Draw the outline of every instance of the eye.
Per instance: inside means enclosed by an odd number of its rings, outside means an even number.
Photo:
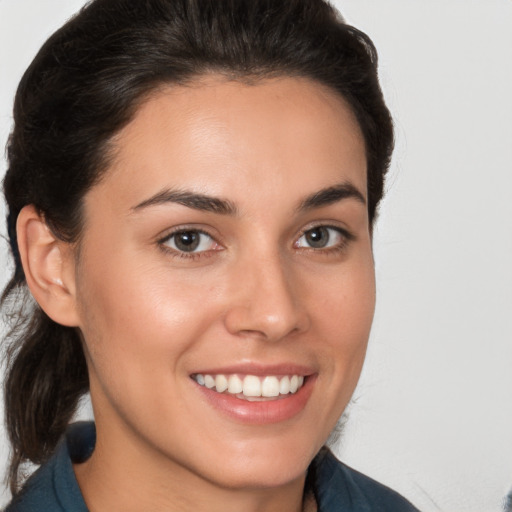
[[[217,249],[219,246],[215,240],[209,235],[203,231],[192,229],[187,229],[174,232],[163,240],[160,242],[166,247],[178,252],[185,253],[199,253]]]
[[[295,244],[295,247],[302,248],[323,249],[327,249],[342,246],[346,242],[349,237],[338,228],[323,226],[318,226],[305,231]]]

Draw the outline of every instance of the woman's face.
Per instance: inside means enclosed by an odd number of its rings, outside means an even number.
[[[91,393],[98,430],[97,454],[134,463],[150,472],[167,467],[177,475],[190,475],[227,487],[277,486],[303,477],[308,464],[325,441],[348,402],[361,371],[374,308],[374,273],[366,202],[366,164],[364,144],[358,124],[346,104],[333,92],[306,79],[274,79],[250,85],[209,77],[189,87],[174,87],[159,91],[141,107],[131,123],[115,137],[115,158],[104,179],[85,196],[85,224],[76,271],[77,306],[89,366]]]

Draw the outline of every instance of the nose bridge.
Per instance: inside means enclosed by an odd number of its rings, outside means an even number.
[[[294,292],[296,288],[294,280],[298,277],[288,261],[275,248],[268,250],[260,250],[248,254],[237,262],[236,280],[233,285],[238,289],[234,294],[234,298],[226,318],[227,328],[232,333],[262,337],[268,340],[279,340],[291,333],[303,330],[308,326],[306,311],[298,296]]]

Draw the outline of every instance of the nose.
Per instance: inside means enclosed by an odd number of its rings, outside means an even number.
[[[257,258],[254,254],[247,264],[239,264],[236,272],[232,274],[233,279],[231,289],[231,302],[225,317],[225,324],[228,331],[233,335],[262,339],[270,341],[278,341],[296,333],[303,332],[309,328],[310,320],[300,284],[300,277],[295,269],[283,262],[279,256]]]

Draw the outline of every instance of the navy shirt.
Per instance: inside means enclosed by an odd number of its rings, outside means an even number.
[[[70,426],[65,437],[60,442],[54,455],[28,479],[22,490],[4,512],[87,512],[87,508],[75,477],[72,464],[85,461],[92,453],[95,443],[95,428],[92,422],[80,422]],[[326,447],[319,453],[310,466],[308,477],[308,484],[312,489],[318,505],[318,512],[418,512],[408,501],[394,491],[350,468],[337,460]]]

